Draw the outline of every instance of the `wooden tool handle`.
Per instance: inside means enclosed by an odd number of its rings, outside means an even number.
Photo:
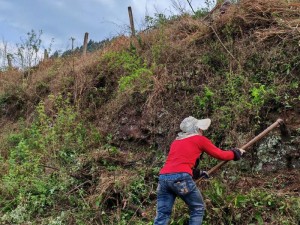
[[[248,148],[261,139],[265,136],[271,131],[275,128],[284,123],[282,119],[277,119],[273,124],[268,127],[258,135],[256,136],[250,141],[246,144],[241,147],[241,149],[246,149]],[[223,161],[221,162],[212,168],[206,173],[209,175],[210,175],[214,173],[218,170],[225,164],[230,161]],[[196,183],[198,184],[205,178],[201,178],[197,180]]]

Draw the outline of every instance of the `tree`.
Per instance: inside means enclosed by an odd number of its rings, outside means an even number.
[[[41,30],[37,33],[33,30],[31,30],[31,31],[27,33],[27,37],[25,40],[21,39],[21,43],[17,44],[16,43],[17,49],[16,57],[17,62],[21,68],[22,70],[26,70],[30,69],[33,65],[36,65],[40,58],[39,51],[41,46],[42,40],[41,41],[42,30]]]

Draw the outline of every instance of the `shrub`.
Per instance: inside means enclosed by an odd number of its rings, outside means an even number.
[[[110,52],[104,55],[102,60],[106,61],[108,65],[108,69],[113,72],[122,71],[120,74],[122,74],[120,78],[118,78],[118,86],[119,84],[118,91],[122,92],[136,88],[136,91],[142,92],[146,90],[151,83],[151,79],[152,73],[153,68],[147,68],[147,64],[143,61],[141,57],[137,56],[134,50],[130,52],[128,51],[124,51],[120,53],[116,52]]]
[[[22,223],[37,215],[46,213],[48,209],[53,207],[57,201],[67,198],[64,193],[70,185],[77,182],[70,174],[80,168],[80,163],[79,159],[81,155],[91,144],[96,144],[99,140],[98,135],[88,135],[88,132],[94,133],[90,126],[84,125],[83,121],[78,120],[79,115],[75,107],[71,105],[69,100],[62,97],[62,95],[49,97],[53,104],[52,114],[47,114],[45,108],[45,103],[41,101],[37,107],[37,117],[33,124],[28,127],[24,127],[19,133],[10,135],[7,141],[9,142],[11,147],[7,162],[9,167],[8,173],[4,174],[1,180],[1,194],[4,200],[0,203],[3,210],[4,214],[1,218],[1,222]],[[45,169],[50,168],[50,172]]]

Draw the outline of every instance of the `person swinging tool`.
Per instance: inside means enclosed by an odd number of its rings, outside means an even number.
[[[195,165],[201,154],[205,152],[211,156],[220,160],[239,160],[245,151],[246,150],[235,148],[228,150],[222,150],[218,148],[207,138],[203,135],[203,131],[208,129],[211,123],[211,119],[201,119],[199,120],[191,116],[189,116],[182,121],[180,125],[181,131],[171,145],[170,150],[165,163],[161,170],[160,169],[157,191],[157,210],[154,225],[167,225],[170,219],[173,205],[176,197],[180,197],[188,206],[190,211],[189,225],[202,225],[205,208],[202,196],[193,179],[197,179],[208,174],[196,169]]]

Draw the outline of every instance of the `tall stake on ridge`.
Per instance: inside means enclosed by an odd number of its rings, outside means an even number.
[[[83,54],[82,52],[84,58],[86,55],[87,50],[88,36],[88,32],[86,32],[84,36],[83,52]]]
[[[135,30],[133,16],[132,10],[130,6],[128,7],[128,11],[130,22],[132,36],[135,36]]]
[[[8,69],[12,69],[12,54],[8,53],[7,55]]]
[[[71,42],[71,47],[73,53],[74,48],[74,44],[75,38],[73,37],[70,38]]]
[[[50,57],[49,56],[47,49],[44,49],[44,59],[42,60],[46,60]]]

